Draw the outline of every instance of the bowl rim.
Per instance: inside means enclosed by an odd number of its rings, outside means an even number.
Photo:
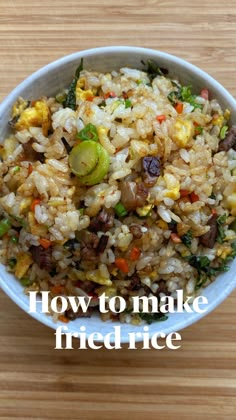
[[[48,72],[52,72],[62,65],[66,65],[67,63],[74,62],[79,59],[104,54],[122,54],[126,53],[137,54],[144,56],[155,56],[157,59],[161,57],[165,61],[170,61],[180,66],[185,68],[198,77],[209,81],[216,91],[220,91],[220,93],[224,98],[232,107],[236,114],[236,102],[232,95],[215,79],[210,75],[195,65],[181,58],[163,51],[148,48],[133,46],[124,46],[111,46],[99,47],[78,51],[61,57],[52,62],[45,65],[34,72],[17,85],[3,100],[0,105],[0,111],[9,107],[15,97],[20,96],[20,92],[43,76]],[[191,325],[210,313],[236,288],[236,276],[234,277],[231,269],[232,278],[221,293],[216,298],[214,301],[208,303],[207,311],[204,313],[195,313],[189,314],[171,327],[161,329],[167,334],[174,331],[179,331]],[[6,272],[1,275],[1,271],[6,269],[1,263],[0,268],[0,286],[5,293],[24,311],[34,318],[50,328],[55,329],[59,326],[64,324],[60,322],[56,323],[48,316],[39,312],[29,314],[27,305],[20,295],[16,293],[4,279],[10,274]],[[128,332],[121,332],[121,343],[128,343]],[[75,331],[68,322],[68,331]],[[111,326],[124,325],[119,323],[112,323]],[[157,331],[153,330],[151,335]],[[142,340],[137,338],[137,342]],[[158,324],[154,322],[152,325]],[[236,260],[234,266],[236,267]]]

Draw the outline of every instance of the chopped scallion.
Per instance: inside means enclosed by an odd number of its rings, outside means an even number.
[[[123,217],[127,215],[128,213],[126,209],[125,208],[122,203],[117,203],[115,207],[114,208],[115,212],[118,217]]]

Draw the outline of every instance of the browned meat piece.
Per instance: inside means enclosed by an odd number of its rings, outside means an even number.
[[[159,286],[155,294],[155,296],[159,296],[161,292],[162,293],[166,295],[168,295],[171,293],[168,290],[166,282],[163,280],[161,280],[157,283],[159,283]]]
[[[33,244],[30,248],[30,252],[34,261],[40,268],[45,270],[49,272],[53,270],[54,267],[52,259],[52,248],[50,247],[46,249],[45,249],[41,246],[34,246]]]
[[[222,151],[226,151],[226,152],[232,148],[235,150],[236,150],[236,126],[232,126],[229,130],[224,140],[223,140],[219,143],[218,152]]]
[[[82,260],[92,261],[96,261],[98,257],[99,254],[104,252],[105,248],[106,248],[109,237],[107,235],[103,235],[99,238],[95,233],[87,231],[84,231],[81,236],[81,248],[80,255]]]
[[[97,254],[103,253],[107,245],[109,237],[106,235],[102,235],[99,240],[99,242],[96,249]]]
[[[153,186],[156,182],[157,178],[160,176],[161,170],[160,160],[159,156],[145,156],[142,160],[142,166],[144,175],[143,176],[143,180],[145,185],[149,187]]]
[[[129,228],[130,232],[132,233],[134,238],[139,239],[141,238],[143,234],[141,228],[141,226],[137,224],[131,224]]]
[[[34,139],[30,139],[27,143],[22,144],[24,151],[24,159],[30,161],[34,162],[35,161],[40,161],[42,164],[44,161],[44,154],[42,153],[37,152],[33,149],[32,144],[33,144],[35,140]]]
[[[121,201],[127,211],[131,211],[136,210],[137,207],[141,207],[145,205],[146,204],[146,200],[148,196],[148,190],[144,184],[145,183],[141,183],[137,184],[136,182],[127,181],[123,181],[120,183],[121,197]]]
[[[199,237],[199,242],[205,247],[213,249],[211,248],[213,248],[216,241],[217,236],[218,232],[217,217],[219,217],[215,214],[214,213],[208,221],[208,225],[210,226],[210,230],[206,233],[203,235]]]
[[[92,314],[93,310],[92,306],[91,308],[90,306],[86,312],[84,312],[80,309],[79,308],[78,312],[75,312],[71,309],[67,310],[65,313],[66,318],[68,318],[70,320],[74,320],[78,318],[90,318]]]
[[[130,280],[131,280],[130,284],[127,288],[127,290],[132,291],[134,291],[140,289],[141,285],[141,284],[139,276],[135,273],[131,276]]]
[[[101,212],[91,220],[90,225],[89,227],[91,231],[96,232],[101,231],[106,232],[110,230],[113,226],[114,222],[114,213],[113,209],[109,209],[103,208]]]
[[[97,259],[97,254],[96,249],[98,245],[99,241],[99,239],[97,235],[93,233],[86,230],[81,232],[81,248],[80,255],[82,260],[91,261],[96,261]]]

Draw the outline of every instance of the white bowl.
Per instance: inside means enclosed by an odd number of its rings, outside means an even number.
[[[84,58],[84,67],[90,70],[107,71],[125,66],[141,68],[141,60],[154,59],[160,67],[168,68],[170,75],[178,77],[183,84],[193,86],[196,91],[204,87],[208,88],[213,96],[217,99],[223,108],[229,108],[232,113],[231,122],[236,124],[236,101],[219,83],[206,73],[195,66],[177,57],[158,51],[142,48],[117,46],[92,49],[75,53],[64,57],[44,67],[33,74],[15,88],[0,106],[0,142],[7,134],[12,104],[21,96],[27,99],[34,99],[45,94],[48,96],[53,95],[69,84],[82,57]],[[229,271],[218,276],[216,280],[201,292],[208,300],[207,310],[204,314],[195,313],[178,313],[170,314],[167,321],[154,323],[149,326],[150,336],[160,331],[166,334],[178,331],[192,324],[216,308],[233,290],[236,286],[236,260],[234,260]],[[143,332],[143,327],[113,322],[103,322],[97,317],[78,319],[67,324],[68,330],[72,332],[79,332],[80,326],[85,325],[87,336],[95,332],[99,332],[103,335],[114,331],[113,326],[121,326],[121,343],[129,342],[128,332]],[[6,272],[4,266],[0,266],[0,286],[13,301],[27,313],[29,309],[29,299],[24,293],[21,285],[12,275]],[[66,325],[61,323],[55,324],[51,317],[41,313],[38,305],[38,312],[31,315],[42,323],[54,329],[61,325]]]

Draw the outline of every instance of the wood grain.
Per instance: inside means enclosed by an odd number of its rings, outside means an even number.
[[[178,350],[129,350],[125,348],[116,351],[100,350],[55,350],[53,331],[41,325],[24,313],[0,291],[0,419],[75,419],[86,420],[95,419],[108,420],[128,419],[131,415],[135,419],[236,419],[236,364],[235,291],[219,308],[196,324],[182,331],[182,347]],[[134,45],[159,49],[179,56],[199,66],[211,74],[236,96],[236,3],[232,0],[218,3],[214,0],[192,2],[185,0],[145,0],[96,1],[92,0],[58,0],[54,2],[27,0],[0,0],[0,101],[4,98],[17,84],[34,71],[53,60],[78,50],[105,45]]]

